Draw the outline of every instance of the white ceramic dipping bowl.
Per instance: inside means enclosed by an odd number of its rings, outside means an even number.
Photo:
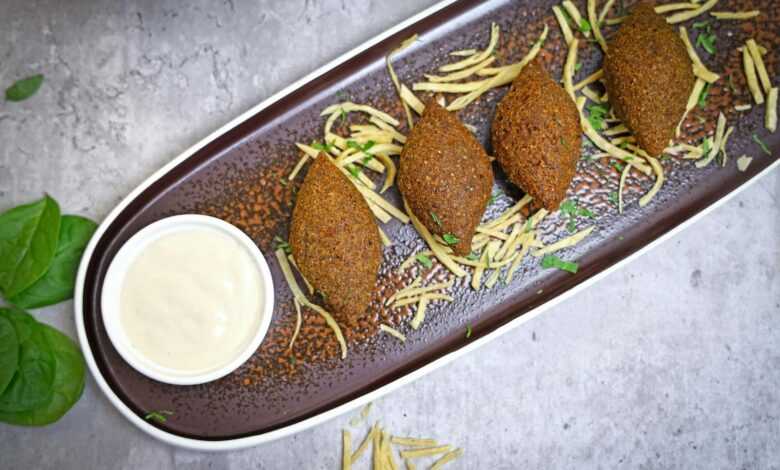
[[[232,372],[249,359],[258,348],[266,334],[272,318],[274,303],[274,291],[272,278],[266,261],[260,250],[248,236],[236,227],[220,219],[203,215],[187,214],[165,218],[148,225],[130,238],[117,253],[111,263],[105,277],[101,297],[102,318],[109,337],[113,345],[125,361],[142,374],[157,381],[178,385],[192,385],[206,383],[220,378]],[[148,244],[166,235],[193,229],[208,229],[227,235],[243,246],[254,261],[261,283],[257,288],[263,290],[259,327],[243,349],[227,362],[211,369],[195,372],[172,369],[152,362],[133,347],[120,321],[120,295],[124,282],[125,276],[133,262]]]

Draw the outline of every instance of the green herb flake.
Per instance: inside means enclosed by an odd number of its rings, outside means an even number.
[[[524,226],[524,233],[529,233],[532,229],[532,221],[529,219],[527,219]]]
[[[702,154],[706,156],[710,151],[711,147],[710,140],[709,138],[705,138],[702,143]]]
[[[433,221],[440,227],[442,227],[442,223],[441,219],[437,216],[437,214],[431,211],[430,214]]]
[[[710,21],[708,20],[704,21],[696,22],[693,23],[693,28],[696,29],[704,29],[706,28],[710,25]]]
[[[607,197],[609,202],[613,204],[614,205],[618,205],[619,202],[618,193],[614,191],[609,193]]]
[[[5,93],[5,97],[7,101],[17,102],[25,100],[33,96],[40,88],[44,80],[44,75],[38,74],[17,81],[7,88]]]
[[[756,142],[764,153],[772,157],[772,153],[767,144],[760,139],[756,133],[753,133],[752,136],[753,141]]]
[[[479,260],[480,256],[480,254],[472,251],[469,255],[466,256],[466,259],[471,261],[475,261]]]
[[[619,172],[622,172],[624,169],[624,165],[623,165],[619,162],[615,161],[610,164]]]
[[[583,217],[592,218],[590,219],[595,218],[595,216],[593,212],[586,208],[580,207],[577,210],[577,215]]]
[[[703,87],[698,99],[698,104],[701,109],[705,108],[706,106],[710,85],[711,84],[707,83]]]
[[[291,252],[291,248],[288,242],[284,240],[280,237],[279,236],[275,236],[273,240],[274,240],[275,244],[275,249],[279,249],[281,248],[286,254],[290,254]]]
[[[714,33],[707,32],[703,32],[698,34],[696,41],[696,45],[702,48],[711,55],[715,54],[716,50],[714,45],[717,38]]]
[[[354,178],[358,178],[362,170],[356,166],[352,164],[349,164],[345,166],[348,171]]]
[[[451,233],[445,233],[442,237],[443,240],[449,245],[454,245],[458,243],[459,241],[458,237]]]
[[[148,421],[150,420],[154,420],[160,423],[165,423],[168,416],[172,416],[174,413],[168,410],[160,410],[156,411],[152,411],[148,413],[143,418]]]
[[[432,260],[427,256],[423,254],[418,254],[414,257],[418,262],[426,268],[431,268],[433,265]]]
[[[469,339],[472,335],[473,330],[471,325],[467,325],[466,330],[466,338]]]
[[[552,268],[563,270],[569,272],[573,274],[577,272],[578,268],[578,263],[568,262],[564,261],[554,255],[545,255],[542,260],[541,264],[543,268],[547,269]]]
[[[577,229],[576,223],[576,219],[575,218],[571,218],[568,222],[566,227],[568,232],[571,233],[575,233]]]
[[[583,65],[581,62],[577,62],[575,65],[574,70],[575,72],[579,72]]]
[[[602,130],[604,127],[604,120],[609,110],[608,108],[602,105],[596,104],[587,106],[588,116],[588,120],[591,126],[596,130]]]
[[[569,200],[567,200],[560,204],[559,210],[564,214],[568,216],[574,216],[576,213],[576,202]]]
[[[580,33],[581,31],[584,35],[585,34],[589,33],[592,29],[592,27],[589,21],[583,18],[582,17],[579,27]]]
[[[310,146],[316,150],[321,151],[328,153],[330,153],[333,147],[333,143],[329,142],[324,144],[317,141],[314,141]]]

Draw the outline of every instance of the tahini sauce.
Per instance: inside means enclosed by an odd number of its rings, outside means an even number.
[[[149,243],[132,262],[123,281],[120,297],[120,322],[133,348],[146,359],[159,366],[186,373],[207,372],[226,365],[238,356],[256,333],[261,321],[263,297],[260,275],[256,264],[249,252],[230,236],[213,229],[195,228],[169,233]]]

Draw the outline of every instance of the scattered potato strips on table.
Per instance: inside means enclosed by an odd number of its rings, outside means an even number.
[[[413,460],[436,457],[430,469],[441,469],[446,464],[460,458],[463,454],[463,450],[459,448],[453,449],[452,445],[440,444],[435,439],[393,436],[379,425],[379,423],[375,423],[363,439],[356,450],[352,453],[352,436],[350,430],[342,430],[342,470],[351,470],[354,466],[371,446],[371,469],[376,470],[395,470],[399,469],[396,456],[403,460],[407,470],[416,468]]]

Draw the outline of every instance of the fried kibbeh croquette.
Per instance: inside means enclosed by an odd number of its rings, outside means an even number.
[[[422,117],[409,134],[401,154],[398,181],[399,188],[413,213],[432,234],[439,235],[459,256],[471,253],[471,243],[475,230],[481,219],[491,195],[493,183],[493,174],[490,160],[486,152],[470,131],[452,114],[432,100],[426,106]]]
[[[671,26],[667,24],[663,16],[656,13],[652,3],[644,2],[635,6],[614,37],[609,43],[603,66],[609,98],[616,114],[634,134],[640,147],[652,156],[659,156],[674,137],[676,127],[684,115],[687,101],[695,81],[690,60],[683,42]]]
[[[530,195],[545,208],[551,211],[557,209],[564,197],[576,170],[576,163],[580,155],[581,135],[578,110],[569,95],[551,78],[537,59],[528,64],[514,80],[509,91],[499,103],[492,126],[492,143],[495,156],[510,181]]]
[[[293,213],[289,241],[293,256],[302,274],[323,297],[326,304],[335,316],[343,320],[353,320],[365,314],[375,287],[382,258],[381,239],[371,211],[362,196],[347,178],[326,155],[321,153],[313,163],[299,191]]]

